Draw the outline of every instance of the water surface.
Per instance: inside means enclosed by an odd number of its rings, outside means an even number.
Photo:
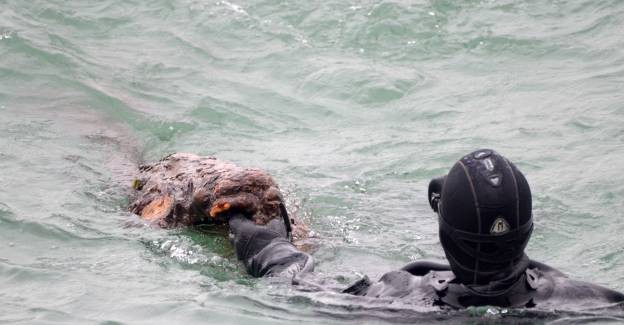
[[[308,221],[321,240],[315,255],[319,278],[345,286],[365,273],[373,279],[414,259],[442,259],[435,218],[426,201],[428,179],[443,174],[462,154],[484,146],[494,148],[514,161],[526,175],[533,189],[536,229],[527,251],[530,257],[546,262],[580,279],[624,291],[624,172],[624,2],[618,0],[528,1],[265,1],[164,0],[154,1],[0,1],[0,269],[0,322],[57,324],[284,323],[313,323],[406,321],[468,323],[495,321],[529,323],[606,315],[599,321],[610,322],[609,312],[596,311],[589,316],[480,309],[452,314],[414,308],[408,305],[367,302],[331,294],[298,292],[285,283],[247,278],[222,235],[200,230],[163,230],[126,226],[137,219],[125,212],[130,181],[138,163],[182,151],[210,155],[270,171],[286,193],[290,210]]]

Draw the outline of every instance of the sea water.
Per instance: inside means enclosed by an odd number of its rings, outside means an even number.
[[[292,287],[288,281],[248,278],[222,234],[208,229],[161,230],[147,227],[126,211],[131,180],[139,163],[153,161],[172,152],[189,152],[217,157],[270,171],[285,194],[289,210],[308,222],[320,243],[315,253],[317,280],[344,287],[366,274],[372,279],[417,259],[443,260],[435,217],[426,200],[429,179],[444,174],[461,155],[479,148],[494,148],[518,165],[532,186],[535,230],[526,253],[579,279],[624,291],[624,0],[557,0],[301,1],[279,0],[34,1],[0,0],[0,322],[30,324],[356,323],[389,321],[466,323],[485,322],[538,322],[576,320],[618,321],[606,312],[582,315],[484,308],[450,314],[401,302],[370,301],[328,292],[305,292]]]

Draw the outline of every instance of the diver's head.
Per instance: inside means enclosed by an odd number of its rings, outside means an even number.
[[[431,181],[429,187],[429,200],[432,207],[439,215],[439,232],[440,240],[452,270],[460,282],[466,284],[484,284],[510,275],[525,258],[524,251],[533,228],[531,195],[529,186],[523,174],[508,160],[493,150],[481,149],[464,156],[454,165],[446,176]]]

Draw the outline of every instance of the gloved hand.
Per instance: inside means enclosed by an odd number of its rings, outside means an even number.
[[[257,277],[268,275],[274,276],[279,275],[293,276],[301,272],[311,271],[313,268],[313,260],[311,256],[305,253],[298,251],[288,238],[286,227],[281,219],[273,219],[266,225],[258,225],[241,214],[237,214],[230,217],[228,221],[230,228],[229,239],[235,249],[238,259],[242,261],[250,275]]]
[[[287,238],[286,229],[281,219],[273,219],[266,225],[258,225],[241,214],[237,214],[228,218],[229,227],[230,231],[229,236],[230,243],[234,246],[238,259],[244,261],[254,256],[264,248],[276,238]]]

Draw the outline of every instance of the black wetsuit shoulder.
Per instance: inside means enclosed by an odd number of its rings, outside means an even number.
[[[589,308],[624,301],[624,294],[594,284],[570,279],[561,272],[545,264],[532,260],[527,268],[518,279],[506,288],[488,291],[486,286],[475,288],[456,282],[455,278],[448,265],[426,261],[419,261],[408,264],[400,270],[386,273],[376,282],[370,281],[367,277],[355,283],[342,292],[356,295],[381,298],[418,299],[413,301],[429,305],[434,304],[445,305],[457,308],[463,308],[473,305],[494,305],[504,307],[538,307],[544,309],[564,308],[569,309]]]
[[[576,309],[593,308],[607,305],[615,303],[624,302],[624,294],[620,292],[595,284],[570,278],[561,272],[545,264],[532,260],[527,273],[527,281],[534,289],[533,302],[539,307],[545,309]]]
[[[396,298],[406,300],[410,300],[415,303],[429,306],[439,304],[439,295],[435,292],[443,290],[454,277],[448,265],[427,261],[417,261],[408,264],[399,270],[389,272],[384,274],[377,282],[373,282],[366,276],[341,292],[355,295],[379,298]]]

